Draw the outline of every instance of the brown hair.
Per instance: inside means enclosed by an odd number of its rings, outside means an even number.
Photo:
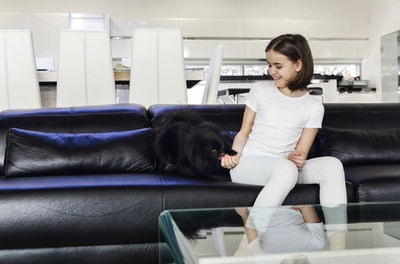
[[[271,40],[264,51],[267,52],[271,49],[284,55],[288,57],[291,61],[296,62],[300,59],[302,62],[302,67],[295,78],[288,84],[288,88],[293,91],[296,90],[305,89],[308,84],[310,84],[313,74],[314,67],[312,53],[308,43],[306,39],[302,35],[296,34],[284,34],[286,35],[281,35]]]

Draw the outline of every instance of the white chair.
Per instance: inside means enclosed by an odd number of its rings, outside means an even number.
[[[37,78],[36,68],[34,54],[32,39],[32,34],[30,30],[0,30],[0,110],[9,109],[16,109],[37,108],[41,108],[40,90]]]
[[[202,100],[202,104],[218,104],[217,96],[218,98],[218,90],[219,86],[221,69],[223,57],[223,47],[220,43],[214,50],[210,60],[209,67],[207,75],[205,87]]]
[[[66,30],[60,32],[60,42],[58,68],[57,95],[57,107],[84,106],[93,105],[112,104],[116,103],[114,74],[113,70],[111,53],[110,36],[108,31],[74,31]]]
[[[182,38],[180,30],[167,28],[162,29],[158,28],[139,28],[134,30],[133,34],[132,49],[132,62],[130,78],[129,102],[141,104],[147,107],[153,104],[187,104],[187,91],[184,73]]]

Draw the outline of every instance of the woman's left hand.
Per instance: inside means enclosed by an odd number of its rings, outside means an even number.
[[[221,165],[223,168],[230,169],[234,168],[237,164],[238,164],[239,160],[238,154],[231,156],[227,154],[226,154],[220,158],[221,160]]]
[[[306,160],[306,159],[305,155],[300,152],[299,152],[295,150],[288,155],[288,159],[294,163],[298,169],[300,171],[303,167]]]

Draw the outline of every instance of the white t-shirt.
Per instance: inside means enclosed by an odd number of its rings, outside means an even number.
[[[307,93],[300,97],[290,97],[283,94],[279,90],[273,83],[267,82],[260,82],[251,89],[246,101],[246,105],[256,113],[252,130],[243,151],[242,155],[253,154],[266,154],[272,156],[283,157],[287,158],[290,152],[294,150],[301,135],[303,128],[321,128],[324,111],[324,107],[320,101]]]

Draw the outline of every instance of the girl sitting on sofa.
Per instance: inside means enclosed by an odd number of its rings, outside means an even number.
[[[265,50],[268,66],[268,73],[275,79],[273,84],[261,83],[250,90],[247,100],[241,128],[234,140],[232,148],[239,153],[233,156],[225,155],[221,160],[221,166],[230,169],[231,178],[233,182],[260,185],[264,185],[255,202],[253,207],[278,206],[282,204],[287,195],[296,183],[319,184],[320,188],[320,201],[322,205],[335,205],[347,203],[345,181],[342,163],[335,157],[320,157],[307,160],[308,154],[318,130],[322,124],[324,109],[321,102],[307,93],[306,86],[310,83],[313,76],[313,57],[307,41],[302,35],[285,34],[271,40]]]
[[[233,182],[258,185],[264,186],[255,200],[253,207],[261,207],[280,206],[288,194],[297,183],[308,184],[320,184],[320,203],[324,206],[323,210],[326,222],[336,224],[334,230],[329,230],[328,235],[331,248],[341,249],[345,247],[346,222],[347,222],[346,206],[341,206],[339,211],[328,208],[347,203],[347,198],[344,171],[341,161],[333,157],[320,157],[307,160],[308,154],[318,131],[321,127],[324,113],[322,102],[308,94],[306,88],[313,76],[313,57],[307,41],[302,35],[285,34],[277,37],[270,41],[265,50],[268,67],[268,73],[274,78],[274,84],[261,83],[250,90],[247,100],[241,128],[234,140],[232,149],[238,152],[235,156],[225,155],[221,160],[221,166],[230,169],[231,178]],[[252,217],[251,212],[249,218],[250,224]],[[243,241],[247,240],[245,235]]]

